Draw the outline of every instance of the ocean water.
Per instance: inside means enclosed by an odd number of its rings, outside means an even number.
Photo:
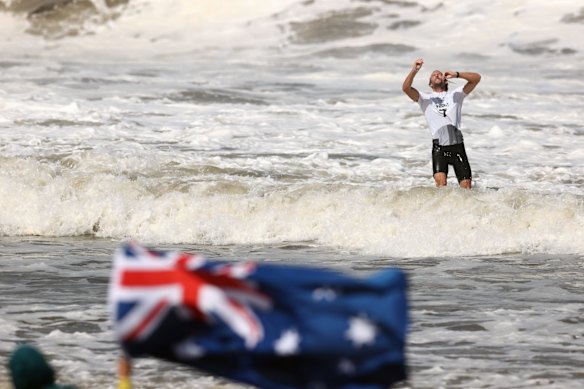
[[[402,267],[409,274],[412,321],[407,348],[411,375],[401,388],[580,388],[584,378],[584,118],[584,40],[584,7],[580,1],[520,0],[516,1],[266,0],[82,1],[0,0],[0,388],[9,387],[4,364],[17,342],[28,341],[40,346],[54,362],[63,380],[89,388],[114,387],[117,348],[110,330],[105,302],[112,253],[125,239],[136,239],[152,247],[194,251],[229,260],[249,259],[323,265],[360,275],[386,267]],[[400,91],[403,80],[417,57],[426,61],[413,86],[423,90],[433,69],[480,72],[483,81],[464,102],[462,130],[473,173],[474,190],[459,190],[452,175],[447,189],[434,189],[430,161],[431,139],[418,107]],[[149,360],[137,361],[135,385],[146,388],[239,386],[180,367]]]

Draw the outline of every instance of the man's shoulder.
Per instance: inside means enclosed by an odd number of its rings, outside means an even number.
[[[428,92],[419,91],[420,99],[428,99],[432,98],[435,93],[433,92],[426,93]]]
[[[459,85],[461,86],[458,86],[454,89],[449,91],[450,94],[463,93],[461,94],[467,95],[464,92],[464,85]]]

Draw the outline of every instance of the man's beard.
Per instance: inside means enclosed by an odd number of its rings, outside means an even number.
[[[448,84],[447,80],[443,80],[442,82],[437,83],[433,83],[431,87],[433,89],[439,88],[443,90],[447,90]]]

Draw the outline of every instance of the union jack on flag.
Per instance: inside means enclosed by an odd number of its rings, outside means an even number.
[[[332,271],[307,267],[241,262],[231,264],[218,261],[208,261],[198,255],[177,252],[149,250],[135,243],[127,243],[115,255],[109,296],[114,332],[123,349],[132,357],[151,356],[189,365],[210,373],[267,389],[338,389],[384,389],[407,376],[404,352],[407,324],[406,278],[402,271],[395,269],[382,271],[366,279],[357,279]]]
[[[249,263],[217,266],[212,269],[205,269],[205,261],[201,256],[182,253],[150,251],[135,244],[128,244],[117,256],[116,266],[113,278],[112,291],[118,298],[117,312],[119,316],[115,326],[117,336],[124,341],[136,341],[147,338],[155,329],[171,308],[180,308],[195,321],[209,322],[212,315],[216,315],[228,325],[244,340],[247,347],[253,347],[263,336],[262,324],[256,318],[250,306],[255,306],[261,309],[267,309],[271,303],[269,297],[261,293],[250,284],[238,279],[252,272],[254,265]]]

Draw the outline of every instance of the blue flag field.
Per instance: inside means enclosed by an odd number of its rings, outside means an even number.
[[[198,255],[169,251],[165,252],[149,250],[135,243],[128,243],[119,249],[115,255],[109,297],[114,332],[123,350],[131,357],[153,357],[188,365],[211,374],[266,389],[382,389],[406,378],[405,346],[408,317],[406,277],[402,271],[395,269],[385,270],[363,279],[320,268],[247,262],[228,263],[208,260]]]

